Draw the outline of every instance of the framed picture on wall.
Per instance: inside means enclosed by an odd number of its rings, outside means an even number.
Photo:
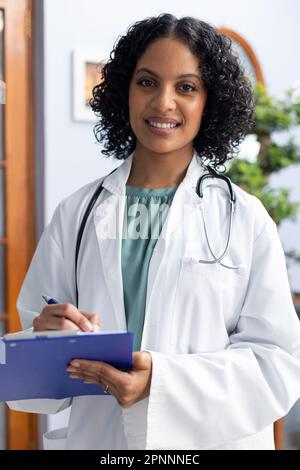
[[[73,118],[77,121],[95,122],[97,119],[89,105],[89,101],[92,96],[92,90],[95,85],[101,83],[101,71],[105,63],[108,59],[109,53],[102,50],[92,50],[76,49],[73,53]]]

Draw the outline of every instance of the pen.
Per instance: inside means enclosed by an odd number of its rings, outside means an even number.
[[[42,295],[42,296],[46,303],[50,305],[51,304],[59,304],[59,302],[55,299],[51,297],[44,295]]]

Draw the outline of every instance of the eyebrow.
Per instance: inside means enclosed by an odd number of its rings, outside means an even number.
[[[199,75],[192,73],[184,73],[186,74],[182,74],[175,77],[176,79],[185,78],[191,77],[196,78],[201,81],[201,77]],[[141,72],[145,72],[150,74],[157,78],[159,78],[159,75],[158,75],[154,72],[149,69],[145,68],[141,68],[137,70],[136,74],[140,73]]]

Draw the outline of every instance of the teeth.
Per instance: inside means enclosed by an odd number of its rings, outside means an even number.
[[[176,124],[166,123],[160,123],[148,121],[149,123],[152,127],[161,128],[175,128],[176,126]]]

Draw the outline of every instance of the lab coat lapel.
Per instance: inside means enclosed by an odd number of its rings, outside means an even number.
[[[124,303],[123,290],[121,256],[123,220],[125,207],[125,185],[128,178],[132,162],[132,154],[115,172],[104,179],[103,186],[109,193],[103,191],[94,211],[94,222],[104,275],[106,284],[114,309],[115,319],[117,327],[120,331],[126,331],[127,328]]]
[[[153,294],[155,291],[155,285],[163,285],[163,280],[160,276],[164,276],[162,269],[164,262],[173,262],[170,260],[164,260],[168,252],[169,244],[175,239],[179,250],[184,241],[184,219],[190,216],[191,211],[195,204],[199,204],[199,199],[195,191],[196,186],[199,176],[204,172],[200,160],[195,151],[184,178],[176,191],[166,219],[152,255],[149,266],[145,313],[145,323],[152,327],[152,332],[159,319],[160,312],[170,307],[167,303],[158,307],[156,304],[156,298]],[[152,342],[148,336],[148,332],[144,330],[144,334],[142,343],[143,347]],[[169,295],[165,295],[166,303]],[[181,253],[178,251],[178,257]]]

